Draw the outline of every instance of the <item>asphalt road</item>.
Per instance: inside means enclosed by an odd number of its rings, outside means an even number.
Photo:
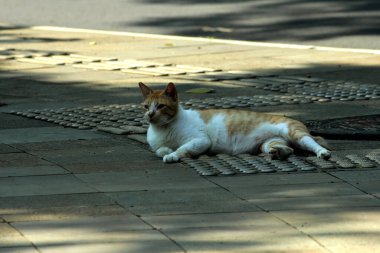
[[[4,0],[0,0],[0,23],[5,23],[23,25],[47,25],[134,32],[164,34],[184,35],[255,41],[264,41],[342,47],[380,49],[380,0],[374,0],[263,0],[138,0]]]

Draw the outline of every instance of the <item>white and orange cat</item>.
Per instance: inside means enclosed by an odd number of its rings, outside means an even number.
[[[245,153],[257,154],[261,152],[268,154],[274,159],[285,159],[294,152],[291,146],[300,148],[311,152],[324,159],[329,159],[331,155],[330,151],[325,148],[327,145],[323,138],[311,136],[305,125],[298,121],[284,117],[242,110],[225,110],[221,109],[201,110],[185,110],[179,103],[176,87],[173,83],[169,83],[164,91],[154,91],[143,83],[139,83],[144,99],[143,105],[146,111],[144,117],[150,123],[147,135],[148,143],[157,156],[162,157],[164,162],[169,163],[178,162],[183,157],[193,157],[208,152],[216,154],[221,153],[233,155]]]

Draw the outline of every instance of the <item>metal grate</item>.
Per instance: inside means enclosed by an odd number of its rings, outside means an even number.
[[[211,156],[203,155],[196,159],[186,158],[181,160],[183,164],[195,170],[199,175],[206,176],[224,176],[240,174],[274,173],[288,173],[311,172],[352,169],[380,169],[380,149],[371,150],[361,154],[343,154],[338,152],[334,152],[330,160],[327,161],[314,156],[306,157],[292,155],[288,159],[283,161],[277,160],[273,160],[266,156],[262,157],[245,154],[233,156],[222,154]]]
[[[379,85],[373,84],[361,84],[353,82],[341,81],[329,81],[321,79],[290,76],[272,76],[270,77],[259,77],[247,79],[242,79],[231,82],[233,84],[252,87],[273,92],[293,94],[297,96],[321,102],[340,101],[349,101],[359,100],[380,99],[380,89]]]
[[[342,138],[347,139],[363,139],[376,140],[380,139],[380,115],[370,115],[366,116],[362,116],[350,117],[334,119],[314,121],[310,121],[306,122],[306,124],[313,134],[327,136],[331,138],[340,139]]]
[[[142,109],[140,105],[134,104],[125,104],[123,105],[91,106],[89,107],[63,108],[54,110],[52,109],[32,110],[24,111],[17,111],[10,112],[13,114],[45,121],[57,124],[66,127],[70,127],[85,130],[95,128],[117,134],[134,133],[145,133],[148,126],[142,116]]]

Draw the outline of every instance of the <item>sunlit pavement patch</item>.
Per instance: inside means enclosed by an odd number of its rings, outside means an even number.
[[[132,129],[130,133],[145,133],[148,125],[144,120],[142,116],[142,108],[137,104],[125,104],[123,105],[117,105],[95,106],[86,107],[66,108],[62,108],[57,110],[51,109],[34,110],[11,112],[13,114],[26,117],[58,124],[65,127],[78,128],[76,129],[85,130],[95,128],[100,128],[100,130],[107,131],[107,129],[117,129],[122,132],[123,130]]]

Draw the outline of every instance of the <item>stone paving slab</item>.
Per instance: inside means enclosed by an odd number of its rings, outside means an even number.
[[[148,169],[146,168],[163,169],[167,166],[159,161],[155,160],[150,160],[146,161],[142,164],[141,160],[135,160],[130,162],[126,161],[118,161],[114,162],[112,161],[95,163],[91,162],[86,163],[64,164],[61,166],[72,173],[83,174],[91,173],[112,172],[126,172],[136,170],[143,170],[147,172],[153,169]]]
[[[58,207],[49,207],[37,209],[17,209],[9,210],[7,214],[0,214],[7,222],[42,221],[55,220],[80,219],[89,217],[106,216],[110,216],[123,215],[128,213],[126,210],[118,205],[106,205],[102,206],[80,206]]]
[[[378,170],[362,170],[360,171],[344,171],[331,172],[330,174],[336,177],[354,184],[357,182],[368,181],[380,181],[380,171]]]
[[[106,138],[102,135],[100,139],[81,140],[55,141],[32,143],[13,144],[14,146],[31,154],[36,155],[56,164],[60,164],[64,168],[74,173],[107,172],[115,171],[146,170],[151,167],[157,169],[168,167],[163,163],[152,153],[147,151],[147,147],[138,145],[134,142],[124,138],[117,139],[113,138]],[[126,154],[133,154],[132,156],[126,156]],[[144,163],[140,163],[143,158]]]
[[[90,187],[74,176],[72,175],[46,175],[42,176],[16,177],[0,178],[0,197],[21,196],[44,195],[58,194],[79,193],[85,193],[96,192],[96,190]]]
[[[63,140],[91,139],[101,138],[101,135],[93,132],[85,132],[72,129],[66,129],[58,127],[44,127],[42,128],[38,128],[16,129],[0,130],[0,137],[3,143],[8,144],[36,142],[54,141]]]
[[[31,243],[26,239],[14,228],[10,225],[6,223],[0,223],[0,239],[1,237],[0,244],[0,252],[2,252],[2,248],[10,247],[31,246]]]
[[[98,233],[105,232],[130,231],[141,230],[149,230],[152,228],[149,226],[134,215],[128,213],[123,215],[110,216],[88,217],[66,219],[42,221],[18,222],[11,223],[21,231],[25,231],[27,237],[41,238],[43,240],[49,240],[53,238],[45,238],[42,234],[34,233],[41,230],[41,233],[49,233],[49,229],[53,229],[56,231],[56,235],[61,234],[65,234],[69,235],[73,233],[85,239],[86,234],[80,235],[85,231]]]
[[[334,183],[342,181],[326,173],[297,173],[293,174],[260,174],[254,177],[247,176],[229,177],[210,177],[209,180],[225,188],[230,189],[246,186],[248,188],[257,188],[263,186],[287,185],[302,184],[307,184]]]
[[[40,253],[34,247],[30,246],[31,247],[10,247],[0,248],[1,252],[8,253]]]
[[[46,165],[44,166],[34,166],[12,167],[1,167],[0,170],[0,178],[5,177],[13,177],[26,176],[47,175],[51,175],[68,174],[69,172],[61,167],[53,165]]]
[[[108,172],[100,173],[80,174],[76,174],[77,177],[92,187],[103,192],[126,191],[157,190],[182,189],[207,188],[213,185],[213,184],[197,175],[192,171],[176,165],[171,165],[164,169],[144,171],[142,170],[137,170],[125,172]],[[144,185],[140,183],[144,181]]]
[[[37,151],[33,151],[32,154],[36,155],[44,159],[54,163],[63,165],[78,164],[83,164],[87,163],[92,164],[98,163],[117,162],[123,162],[127,163],[130,158],[125,156],[126,152],[134,156],[131,161],[132,163],[134,160],[141,161],[147,151],[139,147],[131,145],[124,145],[123,146],[119,145],[118,146],[100,147],[95,147],[81,148],[73,147],[68,150]],[[151,159],[149,152],[148,157]]]
[[[50,123],[36,120],[32,120],[25,118],[9,114],[1,113],[0,114],[0,120],[1,118],[0,125],[0,129],[3,130],[15,128],[23,128],[44,127],[48,126],[52,127],[56,125]]]
[[[75,253],[79,252],[84,253],[89,253],[120,252],[125,252],[148,253],[152,252],[165,253],[182,253],[183,251],[164,237],[156,232],[150,232],[145,231],[143,232],[131,232],[125,233],[125,235],[117,241],[107,242],[97,240],[92,242],[77,243],[62,245],[57,245],[49,246],[42,245],[37,248],[43,253],[59,253],[64,252],[71,253]]]
[[[356,183],[355,182],[355,187],[356,187],[362,191],[367,193],[378,197],[380,194],[380,190],[379,183],[380,185],[380,180],[376,180],[378,181],[364,181]]]
[[[126,192],[108,193],[107,195],[116,201],[121,205],[135,213],[141,215],[157,215],[178,214],[201,213],[251,211],[259,210],[254,206],[236,197],[232,194],[218,187],[214,186],[214,187],[195,189],[179,189],[157,190],[153,190],[130,192]]]
[[[18,149],[29,153],[45,151],[67,150],[74,149],[86,149],[95,147],[100,148],[119,146],[127,146],[124,140],[120,140],[113,138],[114,139],[108,138],[104,138],[104,136],[100,134],[99,138],[89,139],[64,140],[58,141],[49,141],[29,143],[12,144],[12,146]]]
[[[59,165],[65,169],[73,173],[117,172],[130,171],[136,170],[151,171],[153,167],[154,170],[163,169],[167,169],[167,166],[163,163],[152,153],[148,151],[146,147],[143,148],[138,145],[129,143],[132,141],[127,140],[122,143],[117,141],[109,141],[104,137],[105,141],[98,140],[98,141],[89,142],[89,144],[83,144],[84,141],[76,142],[66,142],[66,144],[61,145],[55,142],[44,143],[40,145],[29,145],[26,148],[31,154],[36,155],[46,160]],[[53,150],[48,150],[49,147],[57,145],[51,149]],[[99,146],[96,145],[98,142]]]
[[[321,253],[327,251],[316,242],[312,240],[306,235],[286,225],[268,225],[262,226],[222,227],[191,228],[163,230],[167,234],[177,242],[188,252],[235,252],[239,253],[264,252],[292,252]]]
[[[131,215],[121,215],[123,216],[96,217],[68,220],[29,222],[17,222],[12,224],[27,238],[32,242],[43,252],[78,252],[106,252],[110,251],[127,252],[158,252],[182,252],[178,247],[158,231],[153,229],[135,216]]]
[[[1,159],[0,162],[0,168],[2,169],[4,168],[3,172],[5,172],[6,168],[23,167],[47,166],[52,166],[53,164],[47,161],[40,158],[27,153],[8,153],[6,154],[0,154]]]
[[[78,163],[64,164],[60,165],[72,173],[81,174],[95,173],[110,172],[126,172],[136,170],[143,170],[148,172],[152,169],[146,169],[149,168],[162,169],[166,167],[163,163],[161,163],[156,160],[144,161],[144,164],[141,163],[141,160],[135,160],[130,162],[124,161],[112,161],[93,163],[95,162],[82,163]]]
[[[169,230],[169,229],[188,228],[227,227],[237,227],[256,226],[258,227],[267,225],[274,226],[280,226],[284,224],[281,221],[272,215],[266,212],[258,211],[252,211],[248,212],[230,212],[194,214],[168,215],[143,215],[141,218],[151,224],[158,229]]]
[[[301,233],[295,229],[288,226],[282,221],[269,213],[259,212],[239,212],[237,213],[221,213],[199,214],[183,215],[143,216],[143,219],[168,234],[189,252],[292,252],[326,252],[323,248],[319,248],[317,243],[306,239],[307,235]]]
[[[8,145],[4,144],[0,144],[0,154],[16,153],[22,152],[22,151],[18,149]]]
[[[106,139],[104,135],[100,135],[99,138],[89,139],[66,140],[58,141],[48,141],[40,142],[22,143],[12,144],[12,146],[18,149],[28,153],[51,151],[74,149],[78,150],[82,149],[85,150],[91,148],[99,148],[114,147],[127,146],[131,143],[127,143],[125,139],[107,138]],[[133,145],[134,148],[137,148],[137,145]]]
[[[1,197],[0,206],[1,214],[9,214],[12,212],[7,209],[32,210],[36,210],[43,209],[49,206],[53,208],[75,207],[77,206],[81,207],[92,206],[103,206],[112,205],[116,202],[110,198],[103,193],[77,193],[75,194],[41,195],[10,197]]]
[[[373,195],[379,195],[380,193],[380,171],[374,170],[367,170],[362,171],[348,171],[344,173],[342,172],[332,172],[331,174],[346,181],[365,192],[366,192]]]
[[[279,217],[294,226],[298,229],[310,235],[332,252],[379,252],[380,246],[378,239],[380,235],[379,211],[379,207],[375,208],[360,208],[338,209],[327,209],[323,210],[317,209],[310,209],[306,210],[273,212],[275,216]]]
[[[285,198],[292,198],[313,197],[334,196],[357,195],[362,195],[363,192],[346,183],[338,183],[329,183],[301,184],[275,185],[265,185],[258,187],[249,187],[245,186],[229,188],[228,189],[235,194],[240,197],[248,200],[257,199]]]
[[[368,207],[376,207],[380,205],[380,200],[373,196],[366,194],[360,195],[352,195],[330,196],[318,197],[320,196],[289,198],[283,198],[251,199],[248,201],[268,211],[287,210],[319,209],[323,210],[331,208]]]

